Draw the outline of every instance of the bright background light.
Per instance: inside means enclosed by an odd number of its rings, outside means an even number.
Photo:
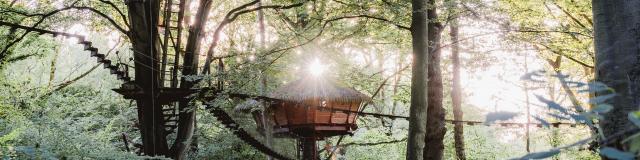
[[[314,76],[318,76],[322,75],[325,71],[327,67],[327,66],[322,64],[318,59],[315,59],[308,67],[308,72],[309,72]]]

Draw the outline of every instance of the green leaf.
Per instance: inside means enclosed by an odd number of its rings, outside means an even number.
[[[637,153],[639,150],[640,152],[640,133],[637,133],[622,141],[624,143],[626,143],[630,141],[629,146],[629,151]]]
[[[581,82],[569,81],[564,82],[570,86],[575,87],[581,87],[587,85],[586,83]]]
[[[617,95],[613,93],[611,94],[603,95],[592,98],[589,101],[589,103],[594,104],[600,104],[606,101],[607,100],[612,98],[616,96]]]
[[[542,83],[546,82],[545,81],[534,79],[537,77],[541,77],[544,72],[544,71],[540,70],[542,71],[535,71],[527,73],[520,78],[521,80],[525,80],[533,82]]]
[[[537,116],[534,116],[533,118],[539,121],[540,121],[540,122],[544,127],[548,128],[550,124],[545,120]]]
[[[558,111],[564,114],[569,114],[567,110],[568,109],[566,109],[560,105],[556,103],[541,96],[537,95],[535,95],[538,100],[544,103],[550,108]]]
[[[560,153],[560,150],[558,149],[553,149],[551,150],[542,152],[538,152],[530,153],[524,156],[519,158],[515,158],[515,159],[520,160],[539,159],[543,159],[548,158],[555,155]]]
[[[608,104],[598,104],[593,110],[592,108],[592,112],[599,113],[606,113],[613,109],[613,106]]]
[[[588,87],[585,89],[580,90],[577,92],[582,93],[593,93],[607,91],[613,91],[613,89],[609,87],[605,84],[600,82],[591,82],[593,83],[588,83]]]
[[[548,113],[548,115],[554,118],[561,120],[569,120],[569,118],[563,115],[561,115],[553,113]]]
[[[637,111],[635,112],[628,113],[628,119],[635,125],[639,127],[640,127],[640,119],[638,115],[639,112]]]
[[[569,75],[561,74],[563,73],[560,73],[551,75],[553,77],[564,79],[569,78]]]
[[[594,115],[594,114],[587,112],[586,113],[578,114],[574,114],[568,115],[577,122],[585,123],[587,125],[591,127],[595,126],[594,125],[590,117],[593,117]]]
[[[624,152],[614,148],[608,147],[606,147],[600,150],[600,154],[601,154],[609,158],[621,160],[631,160],[635,158],[634,154],[628,152]]]

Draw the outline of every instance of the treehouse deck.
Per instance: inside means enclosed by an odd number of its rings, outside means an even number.
[[[299,103],[288,101],[284,101],[270,106],[273,113],[274,130],[274,134],[279,135],[284,135],[293,134],[304,137],[310,136],[327,137],[342,135],[348,135],[358,127],[355,123],[357,114],[353,113],[343,113],[332,111],[331,109],[347,110],[356,112],[360,106],[360,102],[349,103],[335,102],[328,102],[308,101],[303,103]],[[317,106],[312,104],[324,103],[324,106]]]

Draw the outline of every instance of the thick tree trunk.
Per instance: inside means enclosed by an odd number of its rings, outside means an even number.
[[[427,22],[428,24],[427,9],[427,5],[426,0],[412,0],[412,18],[411,29],[413,53],[411,88],[411,97],[408,140],[407,143],[407,160],[423,160],[423,150],[425,145],[427,106],[428,105],[427,100],[428,86],[427,82],[428,54],[428,41],[427,37],[428,33]]]
[[[441,160],[443,157],[444,144],[443,143],[444,136],[446,132],[445,123],[445,115],[443,105],[443,91],[442,76],[440,66],[440,36],[441,30],[440,25],[437,21],[437,14],[435,4],[435,0],[429,0],[428,9],[428,17],[429,21],[428,28],[428,40],[429,44],[428,51],[429,55],[428,74],[428,109],[427,114],[426,135],[424,153],[424,160]]]
[[[189,30],[189,33],[185,50],[185,54],[183,64],[184,67],[182,71],[182,75],[197,75],[198,70],[200,47],[201,42],[204,36],[203,28],[207,23],[207,18],[212,4],[212,0],[201,0],[197,11],[193,25]],[[192,138],[195,130],[196,110],[193,105],[190,104],[190,99],[179,101],[179,117],[177,135],[176,139],[171,148],[172,156],[177,159],[184,159],[187,150],[192,142]],[[188,81],[184,78],[182,78],[180,84],[180,88],[187,89],[191,88],[197,83],[192,81]]]
[[[640,51],[638,47],[640,35],[640,1],[622,0],[593,0],[593,8],[595,35],[596,73],[596,80],[605,84],[614,89],[617,95],[605,102],[613,105],[613,109],[604,115],[604,119],[600,123],[604,136],[610,136],[617,132],[623,131],[633,127],[627,118],[627,113],[637,110],[640,103],[640,65]],[[620,149],[624,149],[620,144],[607,147],[614,147]]]
[[[452,89],[451,93],[452,105],[454,121],[459,121],[463,120],[463,113],[461,109],[462,101],[461,93],[462,93],[460,81],[460,68],[459,49],[458,40],[459,42],[458,29],[458,22],[457,18],[453,18],[450,24],[451,50],[452,72]],[[457,122],[454,125],[454,145],[457,159],[462,160],[466,160],[464,145],[464,136],[463,123]],[[453,11],[458,7],[455,5]]]
[[[156,98],[159,92],[158,90],[160,79],[159,67],[158,62],[159,58],[159,40],[157,27],[158,21],[159,5],[159,1],[133,1],[128,4],[128,10],[131,27],[129,37],[131,40],[135,63],[135,84],[142,89],[144,97],[137,97],[136,102],[138,106],[138,116],[143,144],[143,153],[146,155],[167,155],[168,148],[163,124],[164,120],[162,116],[161,105],[157,102]]]

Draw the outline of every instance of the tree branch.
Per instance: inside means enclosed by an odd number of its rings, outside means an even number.
[[[121,32],[126,35],[128,35],[126,30],[122,27],[113,19],[104,13],[92,7],[80,6],[71,5],[71,6],[66,7],[59,9],[54,10],[47,13],[27,13],[14,10],[9,10],[1,11],[0,13],[13,13],[21,15],[27,17],[41,17],[41,20],[37,21],[41,23],[43,23],[40,21],[44,21],[47,18],[56,14],[60,12],[69,10],[73,9],[80,10],[88,10],[94,13],[99,15],[99,16],[108,20],[113,26],[114,27]],[[128,24],[125,17],[122,18],[124,19],[128,27]],[[117,11],[122,15],[120,16],[124,16],[121,11]],[[33,26],[36,27],[38,26]]]
[[[106,4],[110,6],[115,10],[117,11],[120,16],[127,27],[130,27],[130,24],[129,24],[127,19],[125,15],[113,2],[106,0],[100,0],[101,2]]]
[[[55,89],[44,95],[49,95],[60,90],[61,90],[70,85],[85,77],[91,73],[96,69],[101,66],[102,66],[102,63],[95,64],[92,68],[78,76],[68,81],[58,84]],[[118,48],[121,42],[119,39],[116,44],[105,54],[105,58],[106,57],[111,53],[117,48]]]
[[[32,28],[36,28],[48,18],[54,15],[63,11],[72,10],[70,9],[85,10],[89,10],[101,16],[102,17],[107,19],[116,29],[126,35],[129,33],[120,26],[112,19],[105,14],[93,8],[89,7],[81,7],[75,6],[75,3],[70,6],[59,9],[54,10],[47,13],[26,13],[13,10],[8,10],[0,12],[1,13],[13,13],[21,15],[28,17],[40,17],[40,19],[30,27]],[[5,55],[8,50],[11,47],[22,40],[27,35],[32,31],[28,30],[12,42],[11,42],[7,44],[5,48],[0,52],[0,55]]]
[[[331,19],[328,21],[333,21],[342,19],[353,18],[364,18],[377,20],[391,24],[401,29],[408,30],[410,30],[410,27],[404,26],[396,23],[392,21],[381,17],[377,17],[369,15],[353,15],[349,16],[344,16]]]
[[[117,24],[118,23],[107,15],[98,10],[95,9],[90,7],[71,7],[80,10],[88,10],[94,12],[96,14],[97,14],[103,18],[107,19],[112,25],[114,27],[119,31],[125,35],[129,35],[127,30],[124,29],[124,28]]]
[[[583,28],[587,30],[592,30],[590,29],[583,24],[574,16],[562,7],[561,6],[556,3],[558,2],[553,2],[553,4],[572,20],[577,24]]]
[[[542,44],[536,44],[544,47],[551,52],[557,55],[559,55],[569,59],[572,61],[581,65],[588,68],[594,69],[594,66],[586,64],[587,63],[578,60],[572,57],[565,54],[561,51],[558,51],[554,49],[549,46]]]
[[[272,9],[287,9],[295,7],[302,6],[306,1],[290,5],[285,6],[277,5],[268,5],[257,7],[252,9],[242,10],[253,5],[259,2],[259,0],[255,0],[235,8],[228,12],[215,30],[213,36],[212,44],[209,47],[206,56],[206,58],[202,73],[203,74],[209,72],[209,68],[212,60],[213,60],[213,56],[214,50],[218,43],[219,39],[220,33],[225,26],[232,22],[238,17],[243,14],[249,13],[255,11],[267,8]]]

